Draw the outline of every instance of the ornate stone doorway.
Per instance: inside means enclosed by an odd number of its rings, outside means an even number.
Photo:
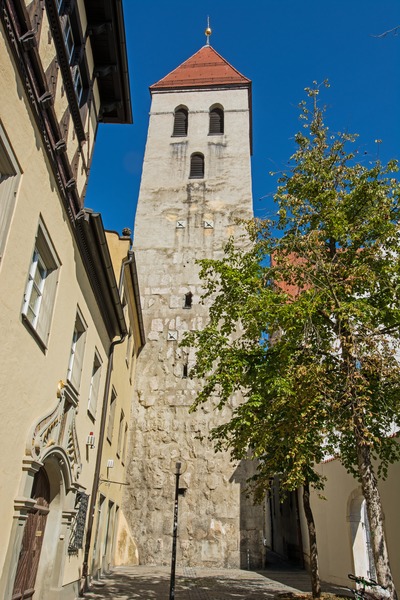
[[[35,476],[32,491],[32,497],[35,501],[33,508],[29,511],[27,520],[25,525],[12,596],[12,600],[26,600],[31,599],[35,591],[35,583],[43,541],[44,534],[50,501],[50,486],[48,478],[44,468],[41,468]]]

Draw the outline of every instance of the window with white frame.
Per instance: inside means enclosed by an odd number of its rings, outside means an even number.
[[[17,191],[21,173],[18,163],[3,129],[0,122],[0,262],[2,258],[10,225],[14,210]]]
[[[60,261],[51,242],[49,235],[42,221],[40,221],[35,241],[35,245],[31,263],[29,270],[28,279],[25,291],[22,309],[22,315],[25,320],[35,331],[42,342],[47,345],[58,280]]]
[[[94,358],[93,362],[91,380],[90,385],[88,405],[88,412],[95,420],[98,401],[99,392],[101,375],[101,370],[102,362],[99,353],[95,350]]]
[[[114,425],[116,405],[117,395],[115,388],[113,387],[112,389],[110,403],[109,417],[108,421],[107,436],[108,441],[111,443],[112,441]]]
[[[76,316],[72,340],[70,357],[67,374],[67,379],[78,392],[79,390],[83,365],[84,351],[85,347],[87,326],[79,309],[78,310]]]
[[[72,59],[75,47],[71,24],[69,17],[67,17],[64,27],[63,32],[65,45],[67,50],[68,58],[69,62]]]

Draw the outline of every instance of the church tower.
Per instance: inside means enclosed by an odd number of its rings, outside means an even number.
[[[210,405],[205,405],[192,415],[188,410],[195,399],[199,383],[189,378],[193,356],[190,351],[179,346],[185,331],[202,328],[207,320],[208,307],[200,302],[201,288],[196,259],[221,257],[223,248],[230,236],[240,234],[236,219],[252,217],[251,172],[251,81],[241,74],[211,47],[207,40],[207,45],[150,88],[152,101],[148,134],[135,226],[134,242],[147,343],[139,358],[131,430],[131,446],[128,470],[129,485],[125,507],[141,564],[170,564],[176,461],[183,461],[179,486],[187,491],[179,499],[178,564],[214,567],[260,567],[262,560],[263,521],[261,509],[246,499],[243,490],[248,474],[244,465],[232,464],[227,454],[216,453],[207,438],[210,429],[229,417],[231,408],[215,412]]]

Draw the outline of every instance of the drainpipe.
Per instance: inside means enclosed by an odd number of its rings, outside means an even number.
[[[127,335],[126,332],[121,335],[120,339],[113,341],[110,346],[104,393],[99,435],[99,445],[96,460],[95,470],[90,504],[85,546],[84,560],[82,568],[82,573],[83,585],[80,593],[81,597],[88,587],[88,562],[92,536],[93,525],[97,494],[99,485],[101,464],[103,448],[103,443],[107,417],[108,399],[110,389],[112,369],[113,365],[114,347],[119,344],[123,343]]]

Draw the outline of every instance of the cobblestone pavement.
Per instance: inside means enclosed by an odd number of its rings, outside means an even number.
[[[256,572],[233,569],[208,569],[185,567],[176,570],[175,600],[264,600],[276,598],[288,592],[310,591],[309,575],[303,570],[273,570]],[[90,592],[85,593],[85,598],[96,600],[134,600],[139,598],[143,600],[169,600],[170,571],[168,567],[150,566],[116,567],[111,574],[92,586]]]

